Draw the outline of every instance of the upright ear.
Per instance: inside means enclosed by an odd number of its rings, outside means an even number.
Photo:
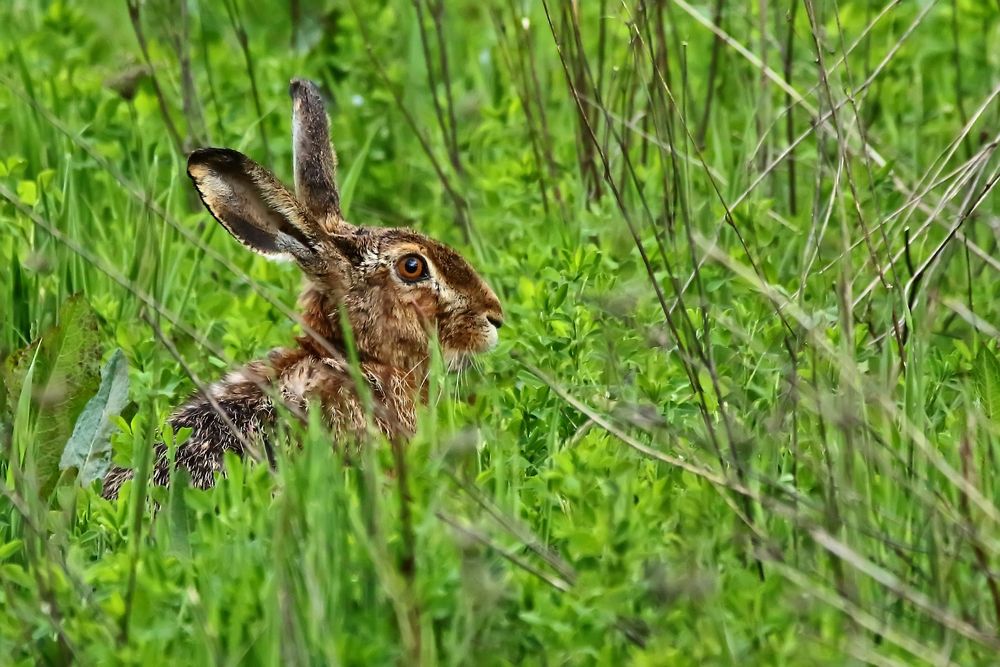
[[[316,85],[305,79],[292,79],[289,89],[293,110],[293,152],[295,185],[298,198],[313,216],[328,227],[327,232],[338,233],[349,227],[343,220],[340,207],[340,197],[336,182],[337,159],[330,140],[328,120],[323,100]]]
[[[254,251],[276,258],[293,257],[301,264],[308,264],[316,260],[316,246],[318,239],[325,235],[291,193],[271,174],[258,164],[238,151],[218,148],[207,148],[194,151],[188,158],[188,172],[203,202],[210,212],[232,236]]]

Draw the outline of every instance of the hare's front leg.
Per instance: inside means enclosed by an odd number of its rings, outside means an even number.
[[[221,383],[212,388],[213,401],[201,396],[187,404],[171,417],[170,423],[175,432],[182,428],[192,428],[190,436],[177,449],[174,459],[175,465],[186,470],[190,475],[192,484],[200,488],[209,488],[215,484],[215,473],[222,471],[224,454],[228,450],[242,457],[253,449],[273,463],[273,456],[267,438],[274,421],[274,407],[264,388],[253,383],[231,384]],[[166,449],[162,445],[157,447],[153,479],[154,483],[164,485],[168,483],[170,475]]]

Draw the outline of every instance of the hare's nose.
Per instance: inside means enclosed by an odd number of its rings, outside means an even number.
[[[503,322],[502,318],[494,316],[487,316],[487,321],[494,326],[498,330],[503,327]]]

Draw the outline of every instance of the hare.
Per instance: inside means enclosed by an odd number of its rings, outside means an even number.
[[[460,254],[443,244],[408,229],[353,226],[343,219],[335,177],[337,161],[330,140],[326,111],[317,87],[310,80],[291,80],[295,196],[262,166],[233,149],[203,148],[190,154],[187,171],[208,211],[237,240],[250,249],[273,259],[291,259],[302,269],[306,280],[299,301],[304,332],[294,347],[273,349],[265,359],[250,362],[191,398],[168,419],[172,429],[192,428],[191,436],[176,449],[174,464],[187,470],[195,487],[212,487],[228,450],[242,457],[260,447],[274,463],[267,439],[276,419],[275,400],[298,412],[319,408],[337,442],[364,442],[371,422],[389,439],[405,440],[414,433],[416,404],[424,399],[432,342],[436,340],[450,369],[461,368],[472,355],[494,348],[504,316],[498,297]],[[345,325],[352,334],[372,411],[368,415],[347,357]],[[115,467],[104,477],[103,496],[113,499],[133,471]],[[166,446],[156,445],[153,482],[164,486],[171,476]]]

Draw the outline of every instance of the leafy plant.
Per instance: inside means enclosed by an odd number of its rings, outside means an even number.
[[[101,345],[96,317],[83,296],[75,295],[67,300],[59,310],[57,322],[28,346],[9,356],[4,365],[4,380],[7,387],[8,411],[16,415],[29,367],[33,366],[31,390],[32,447],[19,455],[30,456],[34,463],[39,491],[44,498],[51,492],[59,475],[60,459],[78,417],[97,388]]]
[[[117,416],[128,403],[128,365],[121,349],[116,349],[101,371],[101,382],[96,394],[89,400],[76,421],[73,432],[62,452],[59,466],[60,470],[75,469],[80,482],[85,485],[104,477],[109,467],[111,456],[110,437],[114,429],[112,418]]]

